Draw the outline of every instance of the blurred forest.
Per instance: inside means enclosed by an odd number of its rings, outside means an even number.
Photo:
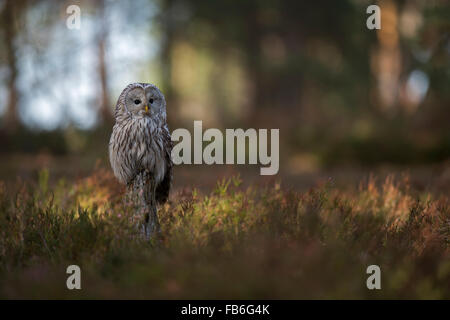
[[[156,0],[114,1],[0,0],[0,298],[86,298],[331,299],[450,299],[450,286],[450,18],[450,2],[442,0],[341,0],[337,1],[261,0]],[[280,129],[280,172],[275,176],[259,176],[259,165],[179,165],[174,168],[174,182],[168,202],[158,210],[163,234],[158,247],[141,240],[132,221],[137,212],[124,199],[125,189],[114,177],[108,161],[108,145],[113,123],[112,111],[122,89],[131,82],[154,82],[166,96],[170,130],[186,128],[193,132],[193,120],[203,120],[203,127]],[[83,269],[83,290],[66,290],[66,267],[75,263]],[[382,290],[368,290],[366,268],[375,263],[383,270]],[[367,6],[374,4],[381,7],[381,30],[367,29]],[[67,27],[75,4],[81,9],[80,29]]]
[[[112,125],[112,110],[122,89],[130,82],[150,82],[160,86],[166,96],[171,130],[180,127],[192,128],[192,120],[203,120],[204,127],[233,128],[280,128],[281,172],[295,174],[345,164],[368,166],[383,164],[405,165],[441,163],[450,157],[450,7],[447,1],[392,0],[380,1],[351,0],[333,1],[255,1],[160,0],[112,1],[0,0],[0,140],[3,177],[19,171],[18,162],[27,162],[26,168],[48,157],[75,157],[78,167],[85,163],[91,168],[97,159],[107,162],[107,145]],[[381,9],[381,30],[368,30],[366,7],[375,2]],[[75,4],[81,8],[81,28],[67,28],[68,7]],[[37,161],[29,161],[26,155],[37,155]]]

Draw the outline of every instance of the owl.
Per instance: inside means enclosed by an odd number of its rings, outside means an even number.
[[[166,102],[163,94],[155,85],[144,83],[132,83],[123,90],[118,99],[115,110],[115,122],[109,144],[109,156],[112,169],[116,178],[122,183],[128,186],[130,194],[140,203],[137,215],[142,216],[139,223],[146,238],[151,238],[155,232],[159,232],[159,224],[157,214],[157,204],[161,204],[167,201],[172,181],[172,168],[171,151],[173,146],[166,118]]]

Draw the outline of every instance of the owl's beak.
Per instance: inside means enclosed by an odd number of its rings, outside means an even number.
[[[144,109],[146,114],[147,112],[148,114],[149,109],[147,104]]]

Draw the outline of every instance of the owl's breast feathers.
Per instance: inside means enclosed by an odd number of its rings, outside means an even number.
[[[158,203],[163,203],[168,199],[172,178],[172,168],[171,151],[173,146],[167,124],[159,126],[151,119],[145,118],[128,121],[121,123],[117,122],[114,126],[110,142],[109,149],[110,161],[115,175],[123,184],[132,184],[137,175],[143,171],[147,171],[155,184],[156,189],[155,194],[155,198]]]

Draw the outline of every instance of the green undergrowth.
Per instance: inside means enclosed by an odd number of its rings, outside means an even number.
[[[61,180],[53,185],[48,185],[49,171],[42,170],[37,181],[0,185],[0,298],[162,298],[311,299],[337,298],[375,299],[388,298],[450,298],[450,208],[448,198],[412,189],[407,178],[388,177],[384,182],[373,178],[358,186],[344,190],[336,188],[330,183],[313,187],[307,193],[286,189],[279,183],[243,188],[239,177],[218,181],[216,186],[208,195],[193,189],[173,191],[169,202],[159,210],[162,232],[162,239],[148,243],[141,238],[131,220],[133,212],[123,199],[124,191],[107,170],[97,169],[91,176],[73,181]],[[66,289],[66,267],[73,264],[80,266],[82,274],[82,290]],[[368,290],[366,268],[373,263],[381,268],[381,290]]]

